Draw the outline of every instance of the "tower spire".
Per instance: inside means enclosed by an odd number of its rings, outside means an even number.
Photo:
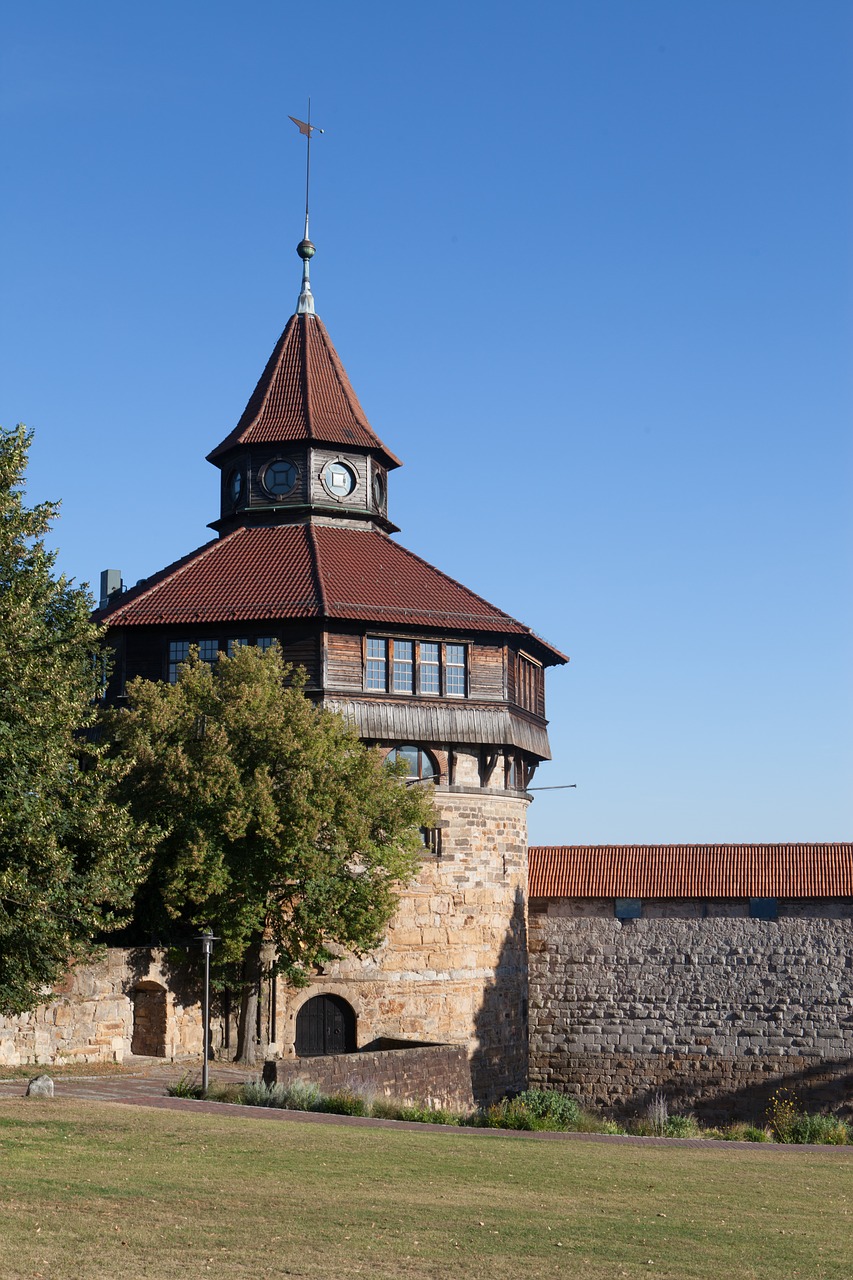
[[[310,154],[311,139],[314,131],[323,133],[323,129],[318,129],[310,123],[310,97],[308,103],[308,121],[302,121],[292,116],[288,116],[307,140],[306,157],[306,187],[304,237],[297,247],[297,253],[303,263],[302,285],[297,305],[297,314],[315,314],[314,301],[310,284],[309,263],[315,252],[315,247],[309,237]]]

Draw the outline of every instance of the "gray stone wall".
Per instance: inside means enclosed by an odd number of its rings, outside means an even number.
[[[372,1051],[369,1046],[361,1052],[310,1058],[271,1060],[264,1065],[264,1080],[291,1084],[296,1080],[315,1084],[325,1094],[349,1090],[377,1099],[386,1098],[402,1105],[418,1104],[468,1112],[474,1109],[468,1053],[462,1045],[425,1045]]]
[[[696,903],[644,904],[644,918],[622,922],[614,918],[612,901],[533,903],[529,918],[531,1083],[560,1087],[595,1105],[622,1111],[640,1110],[657,1089],[665,1091],[672,1109],[692,1107],[705,1117],[761,1116],[771,1091],[781,1085],[792,1088],[808,1106],[853,1105],[853,904],[781,904],[778,921],[750,920],[744,904],[714,904],[706,916]]]

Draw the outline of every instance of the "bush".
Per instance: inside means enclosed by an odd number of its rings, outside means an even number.
[[[754,1142],[765,1142],[769,1140],[769,1136],[766,1129],[750,1125],[744,1126],[743,1137],[743,1141]]]
[[[167,1086],[166,1091],[167,1096],[200,1100],[204,1097],[199,1078],[186,1073],[174,1084]]]
[[[781,1088],[771,1095],[766,1111],[769,1126],[776,1140],[782,1143],[789,1143],[795,1140],[792,1136],[794,1123],[802,1110],[797,1096],[791,1091]]]
[[[355,1116],[365,1116],[369,1114],[369,1107],[364,1098],[348,1090],[343,1090],[337,1093],[320,1098],[313,1110],[333,1114]]]
[[[319,1089],[314,1085],[296,1081],[289,1084],[277,1083],[268,1084],[259,1079],[245,1083],[240,1089],[237,1100],[244,1105],[306,1111],[317,1109],[321,1098]]]
[[[552,1130],[569,1130],[575,1128],[581,1119],[581,1109],[576,1099],[569,1095],[550,1089],[532,1088],[521,1093],[516,1101],[524,1106],[537,1123],[536,1128]]]
[[[818,1144],[845,1145],[849,1140],[849,1132],[846,1123],[833,1116],[820,1114],[806,1114],[796,1115],[790,1128],[789,1142],[797,1144]]]
[[[676,1138],[694,1138],[700,1136],[701,1131],[696,1121],[692,1116],[682,1115],[673,1115],[668,1118],[665,1128],[665,1136]]]
[[[400,1108],[398,1118],[401,1120],[424,1123],[458,1125],[466,1119],[444,1108],[434,1108],[424,1105],[418,1106],[408,1106]]]
[[[239,1094],[239,1100],[242,1105],[278,1108],[286,1105],[283,1099],[284,1091],[284,1086],[276,1083],[268,1084],[261,1080],[255,1080],[244,1083]]]
[[[668,1104],[664,1093],[658,1089],[649,1102],[646,1109],[646,1116],[652,1136],[666,1136],[669,1121]]]
[[[532,1131],[535,1126],[535,1119],[524,1104],[517,1098],[511,1099],[505,1098],[500,1101],[477,1113],[472,1123],[482,1127]]]

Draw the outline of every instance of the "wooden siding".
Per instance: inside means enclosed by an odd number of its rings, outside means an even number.
[[[291,629],[282,638],[282,653],[285,661],[294,665],[303,667],[308,673],[308,689],[318,689],[322,687],[321,675],[320,644],[320,637],[315,629]],[[268,634],[276,634],[273,630]]]
[[[487,645],[476,643],[468,645],[469,671],[469,690],[471,698],[486,701],[504,702],[507,697],[505,674],[505,646]]]
[[[253,450],[247,455],[243,469],[245,483],[247,466],[249,470],[249,507],[268,507],[272,505],[279,507],[287,507],[307,504],[309,497],[309,466],[308,451],[304,449],[296,449],[292,445]],[[266,464],[278,459],[290,461],[296,466],[298,473],[293,489],[287,494],[277,496],[269,495],[260,480]],[[233,510],[225,497],[223,512]],[[225,470],[230,474],[230,467]]]
[[[363,641],[361,635],[329,632],[326,636],[325,645],[325,688],[357,693],[363,691]]]
[[[503,707],[476,706],[464,701],[454,702],[413,700],[347,699],[326,695],[324,705],[347,716],[356,726],[361,737],[382,742],[408,742],[428,744],[472,744],[513,746],[542,759],[551,759],[546,727],[535,724]]]

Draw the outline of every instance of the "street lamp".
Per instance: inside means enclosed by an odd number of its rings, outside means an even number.
[[[196,940],[201,943],[204,960],[204,975],[202,1013],[203,1035],[202,1095],[206,1096],[209,1083],[209,1052],[210,1030],[210,962],[214,942],[219,940],[208,927]]]

